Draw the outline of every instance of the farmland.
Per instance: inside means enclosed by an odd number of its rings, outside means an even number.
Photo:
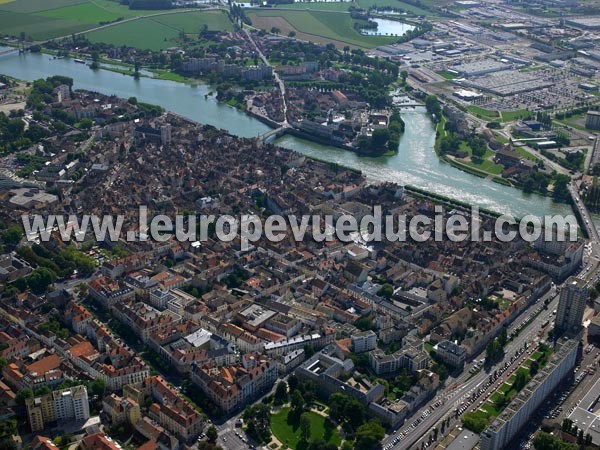
[[[10,2],[0,1],[2,5],[2,10],[19,13],[33,13],[41,11],[79,4],[83,3],[87,3],[88,0],[54,0],[50,2],[47,0],[15,0]]]
[[[79,21],[87,23],[96,24],[102,22],[112,21],[120,17],[124,17],[121,14],[109,11],[99,7],[92,3],[81,3],[81,4],[39,12],[38,15],[55,19],[80,20]]]
[[[308,10],[313,11],[317,10],[332,11],[347,11],[349,7],[353,6],[358,8],[367,9],[373,6],[384,7],[393,7],[398,9],[402,9],[410,14],[418,16],[425,16],[429,17],[433,16],[432,12],[414,5],[397,0],[354,0],[356,1],[336,2],[323,1],[321,2],[302,2],[287,4],[281,6],[282,9],[289,9]]]
[[[364,36],[353,28],[353,20],[349,14],[339,12],[311,11],[273,10],[252,10],[247,13],[255,27],[269,31],[273,27],[279,28],[284,36],[293,30],[298,38],[323,44],[332,43],[339,47],[349,45],[357,47],[370,48],[395,42],[397,38],[381,36]]]
[[[6,11],[0,11],[0,29],[2,33],[17,36],[22,32],[28,37],[40,40],[69,34],[91,28],[89,24],[77,20],[51,19],[45,17],[32,14],[15,13]]]
[[[165,49],[174,45],[172,40],[178,37],[180,32],[191,33],[198,33],[202,25],[206,24],[210,30],[230,30],[234,27],[224,12],[218,11],[207,11],[205,12],[193,12],[173,14],[167,14],[150,18],[145,18],[124,23],[87,33],[86,37],[93,42],[103,42],[115,45],[128,45],[142,49],[159,50]]]
[[[19,36],[22,31],[27,38],[34,40],[44,40],[82,32],[118,20],[158,14],[170,17],[163,22],[158,20],[156,37],[148,29],[148,24],[122,24],[130,27],[131,32],[145,31],[144,35],[131,37],[138,44],[144,44],[146,38],[150,38],[152,44],[141,48],[163,48],[155,42],[160,38],[169,38],[183,28],[187,32],[197,32],[200,26],[205,23],[212,29],[230,29],[231,25],[226,16],[222,14],[203,17],[202,12],[194,12],[184,16],[175,10],[154,10],[132,11],[126,6],[111,0],[53,0],[51,3],[45,0],[16,0],[12,1],[0,0],[0,32],[8,35]],[[121,27],[116,29],[116,34],[108,42],[114,41],[120,44],[129,43],[122,39],[126,31]],[[105,33],[106,37],[112,33]]]

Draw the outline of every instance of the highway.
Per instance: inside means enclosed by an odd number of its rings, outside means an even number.
[[[450,378],[446,381],[447,388],[439,394],[424,407],[419,410],[406,420],[404,427],[383,440],[383,449],[390,448],[401,450],[414,448],[418,447],[423,439],[427,439],[430,433],[442,419],[455,416],[454,412],[463,402],[467,403],[468,399],[488,382],[490,374],[504,366],[505,362],[509,362],[509,366],[505,373],[509,375],[511,367],[517,367],[528,353],[526,352],[510,364],[510,359],[526,343],[530,344],[534,342],[544,322],[550,320],[559,300],[554,288],[535,303],[523,311],[519,317],[508,329],[509,337],[527,316],[534,314],[538,308],[542,308],[541,313],[530,322],[516,337],[506,344],[504,358],[489,369],[481,370],[473,376],[469,371],[476,363],[467,364],[461,375],[454,379]],[[429,414],[419,424],[403,436],[403,431],[407,430],[413,422],[424,414]],[[481,399],[492,393],[496,386],[501,380],[501,376],[497,381],[477,398]],[[441,400],[443,404],[432,410],[430,406]],[[543,309],[543,302],[547,299],[551,299],[546,310]]]

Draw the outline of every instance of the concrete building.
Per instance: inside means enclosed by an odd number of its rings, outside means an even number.
[[[600,111],[593,111],[591,110],[587,112],[586,117],[586,121],[585,126],[587,129],[596,130],[600,130]]]
[[[569,418],[579,429],[583,430],[584,435],[590,434],[592,437],[592,443],[596,445],[600,445],[600,416],[598,413],[597,405],[600,398],[600,381],[597,381],[589,390],[570,415]]]
[[[565,331],[577,329],[581,327],[587,299],[588,297],[588,287],[584,280],[574,277],[570,277],[566,282],[561,292],[555,323],[555,328],[563,332]]]
[[[509,448],[509,444],[518,433],[527,423],[529,419],[536,411],[539,406],[573,368],[575,364],[579,340],[573,339],[561,338],[557,344],[558,348],[547,363],[517,395],[514,399],[481,435],[480,450],[498,450]]]
[[[455,368],[462,368],[465,364],[467,353],[466,349],[458,345],[453,342],[448,340],[445,340],[438,343],[434,348],[439,359],[443,362]]]
[[[321,393],[325,395],[336,393],[342,393],[355,398],[366,406],[381,399],[385,393],[384,386],[378,383],[371,384],[366,378],[360,380],[350,379],[347,381],[343,381],[354,372],[354,365],[351,359],[347,359],[343,361],[333,356],[326,350],[317,353],[298,367],[294,373],[302,380],[310,380],[314,382]]]
[[[26,408],[29,421],[32,432],[42,431],[47,423],[60,421],[62,422],[76,420],[85,420],[89,419],[90,415],[87,391],[84,385],[79,385],[67,389],[55,391],[40,397],[32,398],[26,400]]]
[[[354,353],[361,353],[373,350],[377,347],[377,335],[371,330],[366,331],[360,332],[352,335],[351,337],[353,348]]]
[[[133,399],[121,397],[112,392],[110,395],[104,398],[102,403],[103,407],[103,411],[110,419],[110,423],[113,425],[119,425],[123,423],[127,423],[133,425],[139,420],[141,419],[141,413],[139,404]]]

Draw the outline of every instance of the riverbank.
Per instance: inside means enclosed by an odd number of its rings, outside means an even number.
[[[427,192],[455,199],[489,210],[521,217],[527,214],[533,214],[540,217],[549,214],[571,214],[571,208],[567,205],[553,202],[551,198],[523,192],[497,183],[492,183],[456,168],[440,160],[434,150],[435,130],[424,108],[419,107],[400,111],[407,128],[400,140],[398,152],[392,155],[376,157],[360,157],[356,153],[329,146],[325,146],[290,135],[274,140],[274,144],[300,152],[309,157],[361,171],[372,182],[392,182],[402,185],[409,185]],[[135,97],[142,102],[161,105],[166,109],[196,121],[224,129],[236,135],[244,137],[257,137],[271,130],[270,126],[209,96],[210,88],[200,82],[191,84],[148,78],[135,79],[105,70],[90,70],[88,66],[77,64],[68,59],[54,60],[43,54],[32,54],[20,55],[14,53],[2,56],[2,67],[0,71],[16,79],[31,81],[54,74],[67,76],[74,79],[74,89],[84,89],[125,98]]]
[[[443,115],[442,118],[436,125],[436,137],[434,147],[436,153],[439,159],[444,162],[459,170],[470,174],[499,184],[517,189],[527,194],[532,193],[550,198],[552,198],[552,194],[551,190],[541,191],[537,188],[530,191],[525,191],[525,185],[518,180],[514,179],[509,181],[496,173],[484,170],[477,167],[473,164],[468,164],[462,161],[458,158],[451,155],[442,154],[440,146],[441,141],[446,135],[445,127],[446,119]],[[520,154],[526,159],[530,159],[531,155],[518,147],[515,151]],[[489,158],[488,154],[483,158]],[[463,142],[461,145],[467,145]]]

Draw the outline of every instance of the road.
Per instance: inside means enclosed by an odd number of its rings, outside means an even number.
[[[279,75],[276,71],[273,71],[274,78],[279,87],[282,100],[282,105],[284,121],[280,123],[284,127],[288,127],[289,123],[287,119],[287,106],[285,86]],[[252,44],[255,48],[257,52],[264,64],[271,66],[268,60],[258,45],[257,45],[248,29],[244,28],[244,31],[248,39]]]
[[[459,407],[461,403],[470,397],[488,381],[489,375],[509,361],[511,356],[526,343],[533,342],[545,321],[550,319],[558,301],[558,297],[555,290],[551,290],[545,296],[522,312],[519,318],[524,318],[533,313],[538,308],[542,307],[545,299],[551,299],[547,309],[542,311],[539,315],[512,340],[505,347],[505,354],[504,358],[488,370],[483,370],[472,376],[469,371],[475,363],[468,364],[461,375],[454,379],[449,378],[446,383],[448,387],[429,402],[428,406],[422,408],[406,420],[405,424],[410,424],[431,408],[429,405],[434,404],[439,400],[443,401],[442,405],[432,411],[424,420],[392,447],[395,449],[406,450],[418,447],[421,441],[428,438],[430,431],[434,429],[439,421],[449,415],[454,416],[453,412]],[[401,436],[402,429],[383,440],[383,448],[393,443],[396,438]],[[518,327],[522,320],[517,319],[508,329],[509,335]],[[509,367],[516,367],[523,358],[517,358]],[[486,391],[491,392],[495,382],[492,387]]]
[[[589,238],[594,246],[597,247],[597,244],[600,243],[600,237],[589,212],[585,206],[580,196],[577,188],[574,182],[570,182],[568,188],[570,193],[573,199],[574,203],[574,207],[576,207],[580,214],[584,223],[584,228],[585,228]],[[594,256],[600,255],[598,252],[594,252]]]

